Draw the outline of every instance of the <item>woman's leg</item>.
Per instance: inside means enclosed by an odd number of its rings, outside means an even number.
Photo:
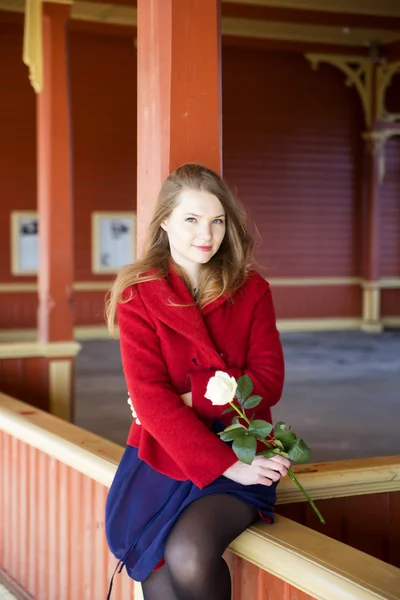
[[[167,541],[165,552],[166,565],[151,575],[142,583],[145,600],[225,600],[231,600],[231,584],[229,570],[222,556],[228,545],[258,518],[258,511],[235,497],[223,493],[204,497],[192,503],[185,509],[172,529]]]

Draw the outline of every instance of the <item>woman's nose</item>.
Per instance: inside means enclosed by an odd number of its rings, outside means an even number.
[[[199,234],[200,239],[205,240],[203,241],[208,241],[212,239],[212,236],[211,227],[207,225],[205,226],[203,226],[200,231]]]

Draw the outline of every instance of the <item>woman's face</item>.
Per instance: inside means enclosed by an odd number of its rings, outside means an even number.
[[[226,227],[226,218],[224,209],[219,199],[214,195],[205,191],[187,189],[180,192],[177,205],[169,216],[160,226],[167,232],[170,246],[171,256],[176,263],[191,273],[196,266],[207,263],[218,250],[224,238]]]

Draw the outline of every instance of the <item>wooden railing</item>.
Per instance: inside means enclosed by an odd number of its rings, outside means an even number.
[[[121,447],[4,395],[0,395],[0,576],[17,589],[20,597],[32,600],[105,600],[109,580],[116,562],[107,550],[104,533],[104,508],[107,491],[123,451]],[[400,570],[379,560],[279,515],[274,526],[258,525],[250,528],[235,540],[226,556],[232,571],[235,600],[357,600],[399,600]],[[125,573],[116,577],[112,600],[141,599],[140,585],[133,583]],[[280,492],[281,501],[285,494],[285,484]]]

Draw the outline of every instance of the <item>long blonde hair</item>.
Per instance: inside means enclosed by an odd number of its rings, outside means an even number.
[[[177,203],[179,194],[185,189],[205,191],[215,195],[220,201],[226,213],[226,233],[218,251],[208,263],[200,265],[197,303],[201,308],[223,295],[232,295],[239,289],[246,279],[250,265],[254,262],[253,255],[253,239],[247,228],[245,212],[238,200],[225,182],[218,174],[204,166],[196,164],[184,164],[169,175],[162,185],[153,217],[149,227],[149,233],[142,259],[122,268],[106,298],[106,315],[109,331],[113,333],[118,303],[129,301],[130,297],[124,299],[123,294],[126,289],[137,283],[166,278],[171,257],[167,233],[160,225],[170,215]],[[190,290],[190,282],[186,273],[175,263],[186,284]]]

